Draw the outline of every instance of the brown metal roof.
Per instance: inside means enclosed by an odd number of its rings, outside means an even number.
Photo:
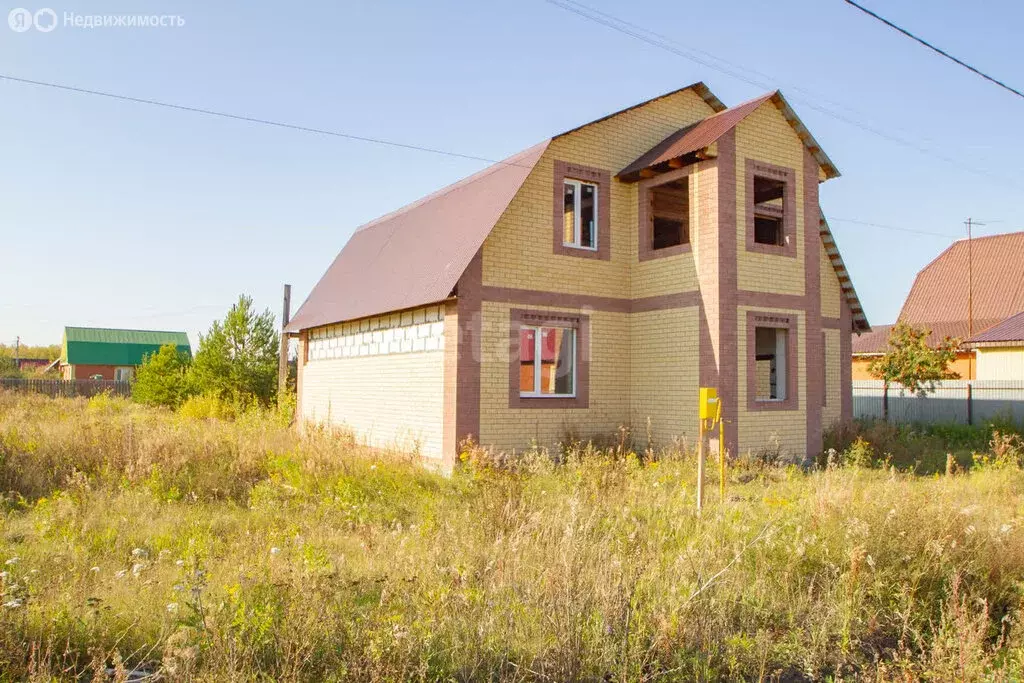
[[[616,177],[626,182],[638,180],[644,171],[658,170],[659,165],[664,171],[665,165],[674,160],[680,160],[709,146],[738,124],[765,102],[771,100],[795,130],[800,138],[815,157],[828,178],[837,177],[839,172],[780,93],[775,91],[714,114],[697,123],[680,129],[663,140],[620,171]]]
[[[465,269],[550,143],[545,141],[403,208],[365,225],[357,230],[319,281],[287,327],[292,331],[433,303],[448,298]]]
[[[1009,342],[1024,342],[1024,310],[987,329],[968,340],[967,344],[982,344]]]
[[[968,321],[968,255],[971,251],[974,331],[985,329],[977,322],[985,320],[995,323],[1024,310],[1024,232],[974,238],[969,245],[967,240],[958,240],[919,272],[898,318],[917,325],[919,321]]]

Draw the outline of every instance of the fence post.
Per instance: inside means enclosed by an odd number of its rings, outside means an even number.
[[[973,414],[973,383],[968,381],[967,386],[966,400],[967,402],[967,425],[974,425]]]

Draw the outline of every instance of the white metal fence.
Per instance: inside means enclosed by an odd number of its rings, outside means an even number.
[[[1010,417],[1018,423],[1024,423],[1024,380],[944,380],[936,383],[936,389],[923,398],[906,391],[899,385],[890,385],[888,398],[889,420],[895,423],[929,423],[952,422],[964,424],[981,424],[993,418]],[[876,380],[853,381],[853,411],[856,418],[883,418],[883,382]]]

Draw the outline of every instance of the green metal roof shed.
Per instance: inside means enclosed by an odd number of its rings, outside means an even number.
[[[99,365],[132,366],[141,365],[145,356],[157,352],[162,345],[175,344],[179,351],[191,357],[191,348],[186,332],[69,327],[65,327],[62,354],[62,362],[72,365]]]

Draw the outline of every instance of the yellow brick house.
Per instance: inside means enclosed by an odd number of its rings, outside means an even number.
[[[820,452],[823,428],[851,417],[851,332],[870,329],[818,203],[818,185],[839,173],[778,91],[728,109],[700,82],[567,131],[357,230],[287,327],[299,337],[298,412],[302,423],[345,426],[370,445],[406,449],[450,467],[464,438],[501,450],[522,449],[533,441],[551,447],[568,434],[601,439],[626,425],[663,443],[696,440],[698,387],[717,387],[725,413],[724,444],[732,454],[772,447],[799,459]]]

